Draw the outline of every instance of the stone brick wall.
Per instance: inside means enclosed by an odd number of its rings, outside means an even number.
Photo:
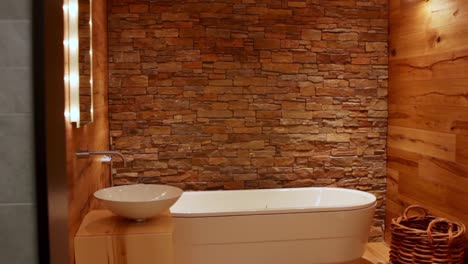
[[[384,212],[385,173],[387,118],[387,0],[309,0],[305,1],[267,0],[156,0],[111,0],[109,9],[110,117],[113,147],[126,155],[130,161],[128,168],[117,168],[116,183],[121,184],[136,182],[169,184],[192,190],[296,187],[307,186],[336,186],[370,191],[378,195],[379,203],[373,235],[378,237]]]

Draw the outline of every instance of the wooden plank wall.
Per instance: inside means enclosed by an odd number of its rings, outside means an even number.
[[[107,11],[106,0],[93,0],[93,61],[94,105],[94,122],[79,128],[76,127],[70,123],[66,123],[67,164],[68,196],[69,244],[70,264],[74,264],[74,247],[73,240],[84,216],[92,209],[99,207],[92,195],[97,190],[109,186],[110,176],[109,165],[101,163],[98,156],[94,156],[87,159],[76,159],[76,152],[81,151],[86,151],[109,150],[108,101],[107,90],[108,86],[107,41]]]
[[[451,219],[462,221],[468,226],[468,0],[390,0],[390,53],[388,162],[387,193],[387,231],[386,238],[389,242],[389,224],[391,219],[399,215],[407,204],[421,204],[429,208],[432,213]]]

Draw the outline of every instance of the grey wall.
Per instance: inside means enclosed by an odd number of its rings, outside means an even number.
[[[37,263],[36,244],[36,229],[34,187],[34,164],[32,98],[32,86],[31,21],[31,0],[0,0],[0,7],[0,187],[0,263],[19,264],[32,264]]]

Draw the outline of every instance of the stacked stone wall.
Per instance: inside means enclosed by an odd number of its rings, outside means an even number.
[[[373,235],[378,238],[384,212],[384,206],[387,121],[387,0],[310,0],[306,1],[252,0],[173,0],[169,1],[111,0],[109,7],[109,86],[111,134],[113,147],[126,155],[130,162],[127,168],[117,168],[116,183],[123,184],[136,182],[169,184],[192,190],[272,188],[314,186],[334,186],[371,191],[380,198]]]

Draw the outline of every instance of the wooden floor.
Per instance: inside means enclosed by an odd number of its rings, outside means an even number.
[[[366,251],[362,259],[361,264],[385,264],[389,263],[389,250],[390,250],[387,244],[383,242],[379,242],[375,243],[369,243],[367,246]]]

